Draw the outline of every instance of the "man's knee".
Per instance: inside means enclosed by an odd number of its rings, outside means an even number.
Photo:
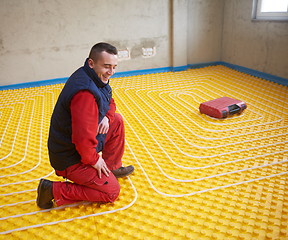
[[[124,132],[124,122],[123,118],[119,113],[115,113],[113,122],[112,123],[110,126],[109,131],[106,138],[106,140],[109,135],[109,133],[111,134],[113,133],[114,135],[116,131],[116,133]]]
[[[108,194],[108,201],[106,202],[111,202],[112,203],[116,201],[119,195],[119,193],[114,193],[112,194]]]
[[[113,190],[113,191],[106,192],[106,202],[112,202],[116,201],[120,193],[120,185],[116,186],[115,186]]]
[[[118,114],[120,113],[115,113],[114,121],[118,123],[123,123],[123,119],[122,115]]]

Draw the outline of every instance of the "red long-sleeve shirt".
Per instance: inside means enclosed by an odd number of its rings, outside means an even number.
[[[98,129],[98,106],[92,93],[87,90],[83,90],[74,95],[71,101],[70,110],[71,110],[72,126],[72,143],[75,144],[76,149],[80,155],[82,163],[91,165],[95,165],[99,159],[99,155],[95,149],[98,143],[96,138]],[[113,123],[116,107],[113,97],[110,102],[110,109],[105,116],[109,118],[109,124]]]

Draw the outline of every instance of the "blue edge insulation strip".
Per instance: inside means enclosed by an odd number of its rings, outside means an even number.
[[[172,67],[156,68],[152,69],[138,70],[123,72],[115,73],[113,78],[140,75],[155,73],[168,72],[175,71],[173,72],[179,71],[183,71],[189,69],[203,68],[204,67],[211,66],[222,65],[235,70],[241,72],[260,78],[265,79],[269,81],[277,83],[281,85],[288,86],[288,79],[283,78],[272,75],[251,69],[244,67],[224,62],[218,61],[220,62],[213,62],[194,64],[188,65],[186,66]],[[0,86],[0,91],[3,90],[14,89],[34,87],[64,83],[68,80],[67,76],[66,78],[61,78],[32,82],[16,84],[12,85]]]

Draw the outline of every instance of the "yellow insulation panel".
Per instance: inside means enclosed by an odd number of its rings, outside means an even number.
[[[63,180],[56,176],[49,163],[47,145],[50,117],[63,84],[0,91],[0,221],[0,239],[59,239],[63,240],[82,239],[206,239],[288,239],[288,146],[288,106],[287,102],[288,88],[220,65],[178,72],[168,72],[110,79],[118,111],[125,118],[126,138],[126,148],[123,160],[124,165],[135,165],[135,172],[130,176],[119,180],[121,187],[120,197],[115,203],[101,204],[84,202],[45,210],[38,209],[35,202],[38,183],[41,178],[58,181]],[[224,119],[214,119],[199,112],[200,103],[224,96],[235,98],[244,101],[248,107],[243,113]]]

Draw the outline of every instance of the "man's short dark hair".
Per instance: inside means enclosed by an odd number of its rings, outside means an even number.
[[[90,53],[89,54],[89,58],[93,59],[95,62],[97,59],[99,54],[104,51],[110,54],[117,55],[118,53],[116,47],[108,43],[102,42],[95,44],[91,49]]]

